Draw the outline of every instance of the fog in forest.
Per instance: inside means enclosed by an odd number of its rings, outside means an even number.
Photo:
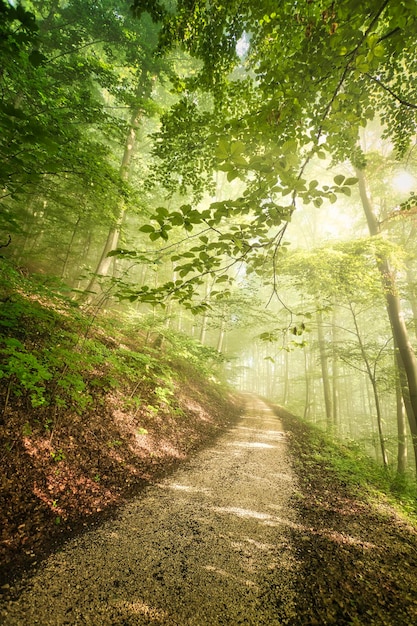
[[[0,138],[1,166],[0,228],[1,260],[38,284],[54,290],[91,318],[112,318],[143,335],[147,346],[163,350],[165,345],[190,346],[213,367],[214,374],[238,390],[258,394],[319,426],[333,436],[354,441],[380,463],[413,474],[417,456],[417,300],[416,142],[415,25],[404,6],[359,9],[354,2],[325,8],[324,3],[306,3],[298,10],[292,2],[282,2],[274,12],[246,3],[195,3],[200,9],[188,14],[184,2],[136,2],[134,12],[128,2],[57,0],[15,2],[1,0]]]

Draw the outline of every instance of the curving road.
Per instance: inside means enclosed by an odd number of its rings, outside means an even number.
[[[241,420],[211,447],[200,452],[190,462],[161,483],[148,488],[137,498],[121,509],[118,517],[67,543],[65,547],[42,563],[36,573],[23,579],[12,592],[17,599],[0,606],[0,623],[4,626],[118,625],[129,626],[146,624],[171,626],[282,625],[290,619],[293,604],[292,581],[296,573],[296,564],[287,531],[296,518],[288,502],[295,488],[295,479],[289,462],[285,437],[279,420],[265,404],[248,395],[247,409]]]

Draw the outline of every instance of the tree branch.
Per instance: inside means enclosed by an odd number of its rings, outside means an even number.
[[[387,92],[396,100],[402,105],[413,109],[417,109],[417,105],[409,102],[405,100],[399,96],[390,88],[379,80],[379,79],[372,76],[368,73],[364,73],[366,77],[380,86],[384,90]]]

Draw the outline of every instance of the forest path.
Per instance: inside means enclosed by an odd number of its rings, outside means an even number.
[[[149,488],[123,508],[115,519],[68,542],[64,548],[44,561],[34,575],[22,579],[12,591],[14,599],[0,609],[0,621],[4,626],[36,624],[60,626],[65,624],[114,625],[159,624],[174,626],[205,626],[251,624],[256,626],[282,624],[291,613],[293,604],[292,581],[295,574],[295,559],[288,531],[295,523],[295,515],[289,503],[296,482],[289,461],[286,440],[280,421],[260,399],[248,396],[246,411],[238,423],[220,438],[214,446],[198,453],[188,464],[160,483]]]

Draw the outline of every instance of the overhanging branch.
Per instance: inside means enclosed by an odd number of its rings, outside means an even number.
[[[409,108],[417,109],[417,105],[409,102],[404,99],[397,94],[389,87],[383,83],[378,79],[374,77],[368,73],[366,73],[365,76],[391,95],[392,97],[402,105]]]

